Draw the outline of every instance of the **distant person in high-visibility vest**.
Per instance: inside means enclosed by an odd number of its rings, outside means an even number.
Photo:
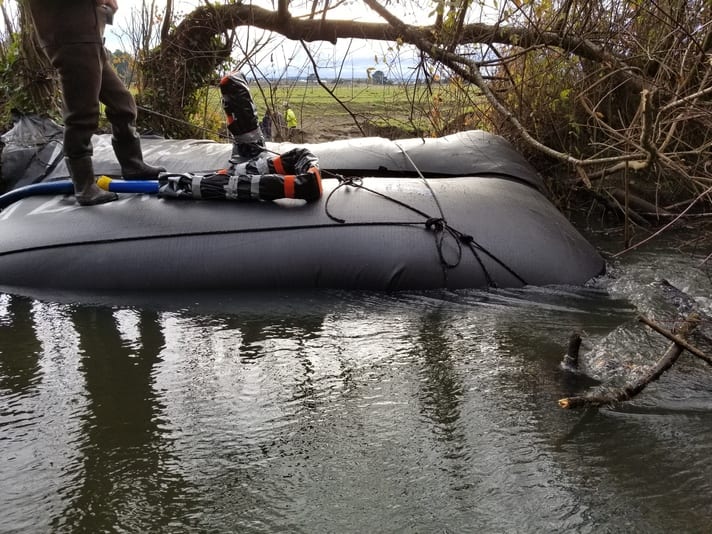
[[[294,112],[291,108],[288,102],[284,102],[284,116],[287,128],[287,136],[288,140],[292,140],[296,131],[297,125],[297,118]]]

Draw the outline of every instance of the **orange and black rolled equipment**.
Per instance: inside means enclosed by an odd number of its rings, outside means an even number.
[[[214,199],[248,201],[269,201],[287,198],[292,199],[302,199],[308,202],[318,200],[322,194],[321,176],[317,157],[306,148],[295,148],[285,153],[273,157],[267,152],[263,152],[259,157],[234,165],[229,169],[222,170],[207,174],[182,173],[178,174],[163,173],[159,177],[159,195],[168,198],[199,199]]]

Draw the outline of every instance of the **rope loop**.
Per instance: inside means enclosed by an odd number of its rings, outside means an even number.
[[[347,186],[357,187],[361,187],[363,182],[362,177],[358,176],[348,176],[348,177],[341,175],[335,175],[340,185]]]
[[[326,173],[338,180],[338,185],[330,192],[325,201],[325,213],[332,220],[340,224],[345,224],[347,220],[334,216],[329,209],[332,196],[340,189],[344,187],[354,187],[378,196],[419,215],[426,220],[417,224],[424,224],[425,229],[433,233],[436,248],[442,270],[445,283],[447,286],[448,271],[457,268],[461,263],[463,256],[463,246],[468,249],[479,266],[484,276],[488,287],[493,288],[498,287],[481,256],[486,256],[505,270],[526,286],[527,282],[511,268],[475,240],[473,236],[462,232],[450,226],[446,219],[444,212],[437,196],[426,179],[404,149],[395,143],[414,168],[430,193],[439,213],[438,217],[432,216],[418,208],[384,193],[375,190],[363,185],[363,176],[345,176],[322,170],[322,176]],[[449,236],[453,240],[454,252],[454,257],[449,260],[445,257],[445,244]],[[412,224],[410,223],[390,223],[394,224]]]
[[[332,196],[340,189],[344,187],[350,187],[361,188],[363,187],[362,183],[363,183],[362,177],[358,176],[344,176],[340,174],[333,173],[326,171],[329,176],[337,179],[338,185],[330,192],[325,201],[325,213],[330,219],[340,224],[344,224],[346,220],[332,214],[329,207]],[[325,176],[323,172],[321,176]]]
[[[443,218],[437,217],[431,217],[426,220],[425,225],[425,229],[436,232],[443,232],[446,228],[448,226],[446,222]]]

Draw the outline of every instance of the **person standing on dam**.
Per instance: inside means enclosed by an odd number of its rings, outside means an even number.
[[[105,112],[112,128],[112,144],[124,178],[128,180],[154,179],[165,169],[148,165],[144,162],[139,137],[135,127],[137,108],[134,98],[118,76],[111,63],[104,47],[103,33],[106,24],[111,24],[118,5],[117,0],[27,0],[37,36],[52,65],[58,71],[63,100],[64,138],[65,161],[73,183],[77,202],[82,206],[106,203],[118,199],[115,193],[102,190],[96,184],[92,161],[93,149],[91,139],[98,127],[100,114],[100,103],[105,104]]]

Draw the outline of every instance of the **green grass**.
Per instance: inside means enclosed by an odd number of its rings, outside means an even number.
[[[300,125],[308,129],[310,123],[316,122],[327,126],[353,124],[352,114],[357,117],[360,124],[379,129],[395,129],[407,134],[430,135],[443,135],[462,128],[463,116],[474,114],[476,103],[482,101],[481,97],[468,95],[467,91],[447,84],[437,85],[432,88],[395,85],[378,85],[363,83],[345,83],[332,88],[332,94],[316,83],[312,82],[272,87],[252,83],[251,90],[260,118],[268,107],[272,107],[278,112],[282,111],[282,103],[287,100],[300,118]],[[224,115],[222,110],[219,89],[211,86],[199,100],[198,112],[190,119],[193,123],[210,131],[224,133]],[[467,127],[482,127],[479,123]]]

